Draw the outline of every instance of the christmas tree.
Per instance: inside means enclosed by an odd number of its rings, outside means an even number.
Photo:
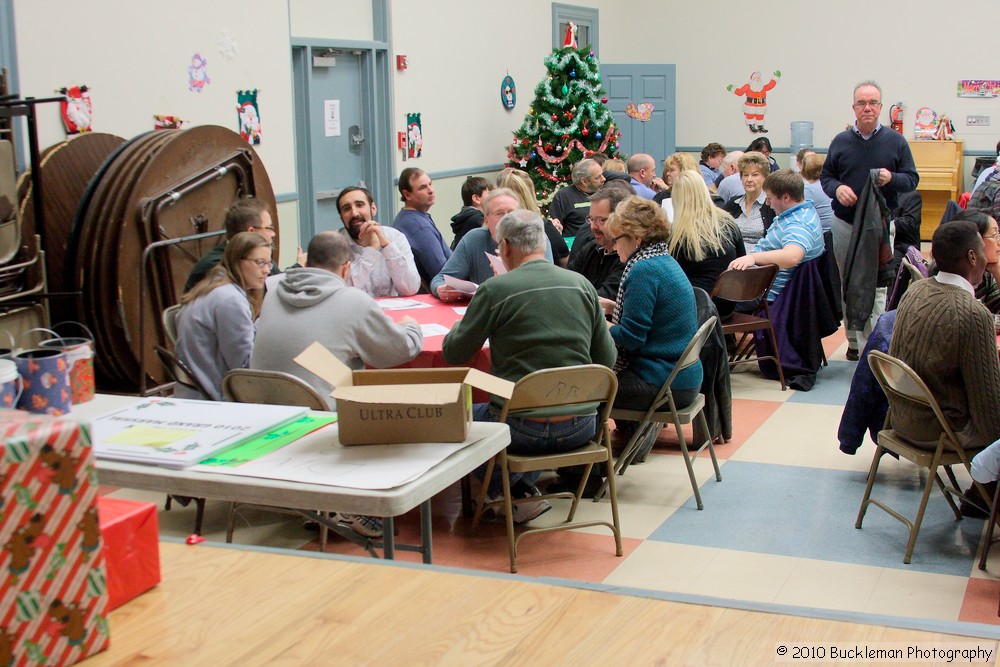
[[[533,179],[538,199],[546,203],[560,185],[570,181],[571,168],[576,162],[597,152],[617,158],[620,133],[616,128],[602,88],[598,61],[593,52],[577,49],[576,26],[570,22],[565,45],[543,59],[549,75],[535,86],[535,99],[508,149],[508,166],[525,170]]]

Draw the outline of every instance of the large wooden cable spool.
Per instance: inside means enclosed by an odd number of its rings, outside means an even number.
[[[67,291],[65,276],[66,258],[78,206],[92,179],[107,159],[126,140],[115,135],[91,132],[78,135],[46,150],[37,166],[44,186],[43,213],[44,229],[39,229],[30,175],[25,179],[27,185],[21,209],[21,229],[30,236],[37,230],[44,236],[45,263],[50,293]],[[49,302],[53,322],[78,318],[73,299],[56,298]]]
[[[239,197],[254,196],[264,204],[277,226],[277,213],[272,187],[263,165],[252,147],[235,132],[216,126],[203,126],[185,130],[167,130],[145,134],[125,144],[103,168],[84,196],[77,214],[79,225],[72,281],[83,292],[82,305],[84,319],[94,332],[98,350],[97,365],[99,385],[105,390],[134,391],[166,381],[152,348],[166,343],[160,320],[162,309],[177,302],[190,270],[206,251],[221,240],[217,237],[159,245],[200,233],[222,230],[226,208]],[[143,267],[143,254],[149,259]],[[278,239],[273,250],[277,256]]]

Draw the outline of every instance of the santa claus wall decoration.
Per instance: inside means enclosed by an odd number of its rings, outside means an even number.
[[[92,105],[88,87],[84,86],[64,87],[58,91],[65,97],[60,103],[60,110],[67,135],[73,135],[91,130],[92,120]]]
[[[239,132],[242,138],[252,145],[257,145],[261,143],[261,125],[257,98],[258,90],[237,91],[237,106],[239,125]]]

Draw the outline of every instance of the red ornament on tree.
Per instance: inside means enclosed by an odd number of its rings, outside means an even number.
[[[555,114],[554,113],[551,117],[552,122],[553,121],[557,121],[558,120],[558,116]]]
[[[602,97],[601,100],[603,104],[607,104],[608,100],[608,98],[606,97]]]
[[[580,133],[584,136],[588,136],[589,135],[589,131],[587,128],[583,128]]]

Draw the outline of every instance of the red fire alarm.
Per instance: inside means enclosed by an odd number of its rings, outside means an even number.
[[[403,55],[396,55],[396,62],[397,70],[406,70],[408,67],[408,61],[407,56]]]
[[[407,134],[404,132],[397,132],[397,145],[399,149],[407,149]]]

